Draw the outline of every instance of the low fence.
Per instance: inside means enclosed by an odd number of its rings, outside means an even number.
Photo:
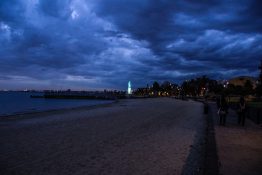
[[[262,108],[256,107],[247,106],[246,114],[248,118],[255,122],[257,124],[261,124],[262,122]]]

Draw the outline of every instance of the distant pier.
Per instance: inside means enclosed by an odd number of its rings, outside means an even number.
[[[40,98],[57,99],[92,99],[111,100],[122,99],[126,98],[125,92],[119,91],[45,91],[43,95],[32,95],[29,97],[34,98]]]

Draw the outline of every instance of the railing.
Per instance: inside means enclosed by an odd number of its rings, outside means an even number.
[[[247,117],[253,121],[257,124],[258,124],[262,123],[262,108],[256,107],[247,106],[247,110],[246,113]]]

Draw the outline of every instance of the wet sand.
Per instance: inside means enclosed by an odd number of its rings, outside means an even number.
[[[196,135],[199,128],[204,128],[205,119],[202,114],[202,104],[197,102],[189,101],[180,101],[168,98],[124,100],[117,103],[100,107],[69,110],[41,113],[26,115],[20,118],[16,116],[12,119],[8,120],[0,120],[0,174],[17,174],[21,175],[40,174],[61,174],[65,175],[70,174],[82,175],[91,174],[154,174],[158,175],[167,174],[181,174],[188,157]]]

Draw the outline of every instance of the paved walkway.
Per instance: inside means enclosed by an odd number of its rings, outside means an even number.
[[[237,120],[237,116],[234,111],[230,110],[227,117],[226,126],[220,126],[218,119],[217,110],[215,104],[210,104],[212,116],[214,122],[215,136],[219,165],[219,174],[228,175],[236,174],[241,175],[262,175],[262,127],[253,123],[251,120],[247,119],[244,127],[238,125]]]

